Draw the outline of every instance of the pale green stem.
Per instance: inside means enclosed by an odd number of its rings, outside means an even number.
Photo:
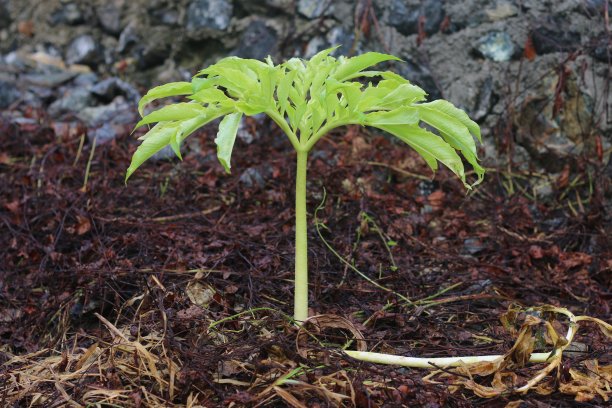
[[[308,280],[307,225],[306,196],[306,181],[308,152],[300,148],[297,152],[296,191],[296,204],[295,202],[296,216],[295,261],[295,285],[294,308],[294,317],[298,324],[304,321],[308,318]]]
[[[286,120],[275,110],[270,110],[265,112],[285,133],[288,137],[291,143],[296,151],[301,149],[301,145],[295,133],[291,129]]]

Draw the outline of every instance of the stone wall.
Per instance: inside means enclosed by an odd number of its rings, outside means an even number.
[[[444,97],[468,111],[482,126],[486,141],[486,156],[491,160],[503,161],[512,160],[525,168],[532,166],[552,172],[559,172],[568,159],[582,155],[593,157],[609,155],[612,135],[612,94],[609,90],[611,39],[605,16],[612,8],[605,0],[396,0],[329,1],[325,0],[91,0],[0,0],[0,70],[9,71],[27,56],[47,58],[77,67],[81,71],[91,70],[96,76],[88,86],[105,77],[120,77],[130,83],[143,86],[190,77],[196,69],[229,54],[260,59],[270,54],[277,60],[294,55],[307,57],[330,45],[341,45],[339,53],[351,54],[372,50],[391,52],[406,61],[391,67],[427,90],[432,98]],[[0,106],[15,98],[17,90],[0,89]],[[52,94],[47,102],[58,104]]]

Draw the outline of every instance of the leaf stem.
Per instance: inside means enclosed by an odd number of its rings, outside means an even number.
[[[286,120],[274,109],[269,110],[265,112],[286,134],[294,148],[297,151],[304,150],[300,143],[295,133],[291,129]]]
[[[297,157],[296,186],[296,200],[295,207],[296,227],[295,250],[295,285],[294,308],[294,318],[299,324],[308,318],[308,293],[307,226],[306,195],[306,186],[307,166],[308,152],[303,150],[297,150]]]

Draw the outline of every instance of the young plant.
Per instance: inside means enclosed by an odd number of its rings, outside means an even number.
[[[275,66],[270,58],[263,62],[257,60],[228,57],[202,70],[189,82],[170,83],[151,89],[139,102],[139,111],[142,116],[146,105],[157,99],[183,95],[188,101],[165,106],[144,116],[136,127],[156,123],[147,133],[139,138],[142,142],[134,154],[126,175],[126,181],[140,165],[168,144],[180,159],[180,144],[195,130],[216,119],[222,117],[216,139],[218,160],[229,174],[231,166],[230,160],[238,128],[243,115],[266,114],[284,131],[297,154],[295,217],[296,217],[294,318],[299,323],[308,319],[308,283],[306,181],[308,155],[318,141],[336,127],[348,125],[370,126],[389,133],[407,144],[419,153],[435,172],[440,161],[460,178],[467,188],[482,182],[484,168],[479,165],[474,138],[481,139],[479,126],[463,111],[444,100],[425,102],[426,92],[393,72],[366,70],[371,66],[386,61],[399,59],[391,55],[372,52],[350,58],[330,56],[333,48],[318,53],[308,61],[294,58]],[[467,183],[463,163],[458,151],[471,165],[477,178],[472,185]],[[422,127],[423,123],[437,130],[437,135]]]

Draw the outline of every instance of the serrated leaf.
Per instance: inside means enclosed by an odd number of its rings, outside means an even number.
[[[370,126],[389,125],[414,125],[419,123],[419,117],[417,109],[413,107],[401,107],[390,111],[379,111],[370,113],[365,116],[365,124]]]
[[[391,60],[402,61],[397,57],[391,55],[373,52],[369,52],[364,54],[344,60],[331,76],[338,81],[343,81],[350,77],[358,77],[356,74],[368,67],[375,65],[382,62]]]
[[[451,103],[445,100],[436,100],[431,102],[420,104],[420,106],[424,106],[445,114],[452,117],[460,122],[468,128],[469,132],[477,138],[481,143],[481,134],[479,125],[471,119],[469,117],[464,111],[456,107]]]
[[[181,120],[189,119],[201,115],[206,115],[207,109],[196,103],[177,103],[175,104],[165,106],[149,114],[137,123],[136,128],[148,124],[158,122]]]
[[[126,182],[136,169],[149,158],[169,144],[171,139],[178,130],[176,126],[169,125],[166,123],[159,123],[147,133],[147,136],[139,146],[132,157],[131,163],[127,171],[125,179]]]
[[[192,88],[192,84],[189,82],[174,82],[155,87],[150,90],[143,96],[139,102],[138,111],[142,117],[144,111],[144,107],[151,102],[155,100],[167,97],[184,95],[188,95],[193,92]]]
[[[219,126],[219,130],[215,139],[215,142],[217,146],[217,156],[219,161],[226,171],[227,173],[231,173],[231,156],[238,128],[242,117],[242,113],[235,113],[227,115],[223,118]]]
[[[437,161],[441,162],[457,175],[463,182],[466,187],[471,188],[465,181],[465,176],[464,167],[461,159],[453,148],[438,136],[415,125],[411,126],[399,125],[382,125],[376,127],[389,133],[397,137],[415,149],[425,160],[434,171],[438,169]]]

